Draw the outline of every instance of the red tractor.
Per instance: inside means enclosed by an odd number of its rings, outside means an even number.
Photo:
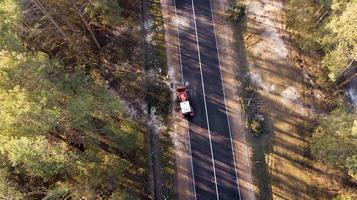
[[[176,92],[178,100],[180,107],[180,113],[182,117],[193,117],[194,115],[194,113],[191,105],[190,104],[188,97],[187,91],[185,87],[178,87],[176,90]]]

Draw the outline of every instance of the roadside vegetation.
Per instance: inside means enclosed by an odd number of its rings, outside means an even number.
[[[251,79],[247,77],[240,80],[241,85],[242,83],[241,92],[242,100],[241,104],[245,113],[246,125],[249,131],[254,137],[258,137],[264,133],[266,127],[265,120],[262,110],[262,100],[257,91],[255,87],[254,87]],[[232,1],[226,11],[227,19],[233,24],[236,29],[238,29],[239,24],[243,23],[244,18],[246,10],[246,6],[243,4],[236,1]],[[249,74],[249,68],[244,64],[240,68],[241,74]],[[239,48],[242,38],[239,36],[244,32],[236,33],[236,37],[239,37],[236,42],[237,42],[237,47]]]
[[[227,10],[226,11],[228,19],[235,22],[239,22],[243,16],[244,16],[246,7],[244,5],[235,3],[231,3]]]
[[[336,168],[343,171],[346,171],[348,175],[352,177],[357,180],[357,145],[356,141],[357,131],[357,113],[353,112],[353,108],[342,106],[334,110],[327,116],[321,117],[320,121],[320,125],[315,129],[313,133],[310,141],[311,151],[312,155],[323,162],[328,165],[332,168]]]
[[[164,25],[161,4],[161,0],[153,0],[147,3],[149,12],[145,19],[146,36],[145,40],[146,56],[146,60],[145,64],[148,75],[147,90],[147,96],[148,108],[151,115],[152,124],[154,129],[152,134],[151,141],[153,148],[154,165],[156,172],[154,179],[155,181],[156,199],[174,199],[174,184],[173,184],[175,176],[174,165],[174,157],[173,146],[169,132],[170,130],[170,121],[169,117],[171,113],[171,93],[168,81],[168,71],[166,49]]]
[[[356,141],[357,129],[357,109],[346,96],[342,89],[335,82],[341,72],[356,59],[357,39],[357,1],[352,0],[342,1],[333,0],[329,1],[290,0],[281,4],[263,0],[245,1],[239,2],[232,0],[231,5],[226,11],[226,17],[231,22],[236,33],[239,61],[239,68],[238,72],[242,101],[246,115],[248,130],[254,136],[251,140],[253,147],[254,170],[256,174],[256,181],[261,199],[285,198],[290,199],[357,199],[357,193],[355,189],[357,181],[356,175],[357,151]],[[296,181],[293,188],[283,179],[288,176]],[[306,196],[300,193],[306,190]]]
[[[356,39],[357,23],[356,24],[357,17],[356,13],[357,5],[357,1],[353,0],[341,1],[336,0],[324,1],[314,1],[310,0],[306,1],[296,0],[292,0],[287,3],[288,9],[286,19],[286,26],[294,35],[293,37],[300,49],[308,53],[321,55],[321,66],[328,71],[328,77],[333,81],[340,72],[347,67],[350,62],[357,59],[357,43]]]
[[[357,17],[356,13],[357,7],[357,1],[353,0],[349,1],[306,1],[292,0],[287,3],[288,9],[286,20],[286,27],[294,35],[292,37],[301,50],[306,53],[317,57],[321,63],[321,65],[316,66],[321,73],[314,74],[317,80],[317,84],[324,88],[334,87],[333,83],[338,75],[352,62],[357,60]],[[332,169],[336,169],[343,172],[352,179],[350,183],[357,182],[356,172],[357,156],[357,113],[356,109],[345,100],[343,96],[339,96],[340,100],[334,102],[335,106],[327,115],[321,115],[318,120],[318,126],[313,130],[310,141],[310,150],[313,157],[327,165]],[[357,198],[357,191],[343,191],[345,192],[335,199],[352,199]],[[316,69],[311,69],[310,74],[316,72]]]
[[[161,103],[168,95],[161,82],[151,91],[146,91],[145,85],[147,78],[142,74],[144,63],[143,54],[140,43],[139,1],[112,0],[96,1],[65,1],[34,0],[30,1],[2,0],[0,6],[0,198],[13,199],[151,199],[149,175],[149,155],[147,151],[146,126],[141,105],[146,103],[148,96],[153,95],[158,112],[165,114],[169,105]],[[160,60],[158,65],[162,65],[166,60]],[[170,155],[165,155],[165,159],[170,160]],[[164,96],[157,97],[157,92]],[[164,168],[170,170],[168,164]],[[163,53],[161,48],[158,54]],[[132,111],[133,107],[137,112]]]

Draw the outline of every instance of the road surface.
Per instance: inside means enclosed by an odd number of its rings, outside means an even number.
[[[189,120],[189,132],[190,146],[192,159],[193,189],[196,199],[209,200],[217,199],[222,200],[241,199],[233,150],[230,128],[225,100],[225,96],[220,67],[220,63],[210,0],[175,0],[175,11],[177,22],[177,30],[181,71],[183,84],[187,86],[195,114],[195,117]]]

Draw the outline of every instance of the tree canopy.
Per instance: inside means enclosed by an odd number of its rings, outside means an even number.
[[[322,36],[322,44],[324,48],[327,53],[323,61],[323,65],[328,68],[330,72],[329,77],[333,80],[335,79],[337,74],[347,66],[353,60],[357,60],[357,17],[356,13],[357,7],[357,1],[355,0],[344,2],[334,0],[332,6],[332,14],[329,22],[325,25],[325,29],[326,33]]]
[[[19,199],[79,199],[83,198],[128,199],[136,199],[147,196],[147,157],[143,130],[140,125],[126,117],[119,99],[109,90],[101,68],[103,61],[112,57],[108,52],[119,51],[116,43],[123,40],[119,37],[114,37],[115,27],[121,25],[123,18],[128,17],[120,15],[123,10],[115,0],[95,1],[69,1],[35,0],[31,1],[1,0],[0,5],[0,169],[0,198]]]
[[[356,54],[357,50],[357,17],[356,13],[357,5],[357,0],[330,0],[326,1],[300,0],[290,0],[288,4],[288,11],[286,18],[287,28],[291,30],[296,34],[295,38],[301,49],[310,53],[314,51],[320,50],[324,53],[322,61],[322,65],[329,71],[329,78],[334,81],[336,77],[343,69],[347,67],[350,62],[357,59]]]
[[[316,128],[311,139],[311,151],[314,156],[318,159],[331,166],[343,170],[347,170],[350,175],[356,179],[357,179],[356,173],[357,151],[357,114],[353,111],[341,108],[337,108],[337,109],[330,113],[330,115],[326,117],[321,119],[320,126]]]

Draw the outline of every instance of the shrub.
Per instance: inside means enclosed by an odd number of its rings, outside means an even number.
[[[337,196],[332,199],[333,200],[351,200],[354,198],[350,195],[346,194],[341,194]]]
[[[251,120],[249,124],[249,126],[251,133],[255,136],[260,136],[262,134],[263,130],[264,117],[262,115],[258,114],[256,114]]]
[[[151,80],[149,84],[151,85],[148,88],[147,95],[147,99],[149,106],[155,108],[156,111],[159,115],[166,116],[170,113],[171,109],[171,100],[170,91],[168,87],[164,82],[160,81],[155,81]]]
[[[235,5],[231,5],[226,11],[228,18],[229,19],[234,22],[239,22],[244,15],[245,13],[245,9],[246,9],[245,5],[239,4],[233,4]]]
[[[43,200],[59,200],[68,199],[70,195],[69,190],[66,188],[62,187],[58,187],[52,190],[49,190],[46,196],[46,197],[43,198]]]

